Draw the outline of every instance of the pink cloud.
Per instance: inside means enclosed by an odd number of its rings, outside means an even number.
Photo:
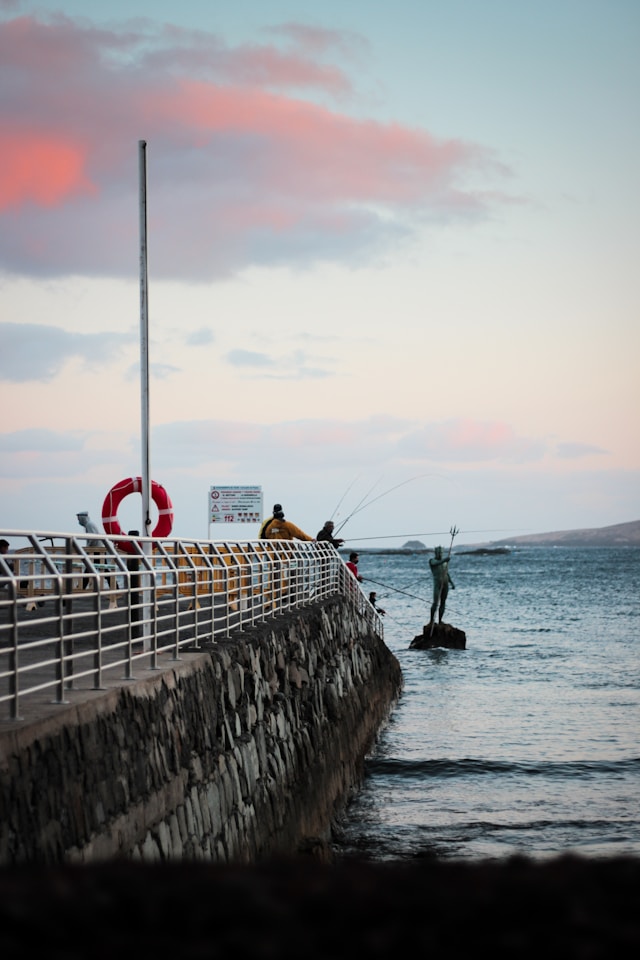
[[[546,450],[545,444],[540,441],[518,436],[510,425],[497,421],[484,422],[462,418],[449,421],[427,424],[414,430],[408,430],[399,442],[398,447],[401,452],[415,460],[433,460],[457,462],[524,462],[541,459]]]
[[[149,93],[139,108],[153,129],[173,128],[191,131],[192,142],[204,145],[212,135],[252,138],[255,148],[262,150],[262,170],[276,190],[338,200],[407,204],[423,201],[448,190],[455,174],[479,158],[480,150],[456,140],[440,142],[425,132],[344,117],[321,107],[259,91],[235,90],[183,79],[173,92]],[[470,206],[476,208],[477,201],[469,195]]]
[[[30,202],[45,207],[62,203],[65,199],[75,195],[96,193],[96,189],[85,174],[86,150],[79,145],[56,135],[25,133],[17,129],[6,129],[0,123],[0,210]]]
[[[137,141],[145,138],[149,145],[150,228],[154,231],[155,270],[163,276],[208,278],[227,275],[249,264],[358,258],[410,232],[416,219],[479,216],[504,200],[495,192],[459,188],[471,175],[503,174],[484,148],[458,140],[441,141],[426,131],[357,117],[299,98],[300,90],[313,88],[325,96],[343,96],[353,89],[344,67],[318,59],[337,52],[349,66],[351,38],[290,24],[281,31],[293,47],[283,51],[269,44],[230,48],[214,35],[137,21],[111,31],[59,16],[46,22],[24,17],[0,23],[1,103],[4,126],[0,130],[0,228],[0,267],[19,273],[134,273],[137,193]]]
[[[263,456],[267,462],[274,450],[299,452],[301,465],[334,463],[336,455],[342,464],[349,463],[352,454],[354,465],[396,463],[427,471],[436,466],[472,466],[485,469],[501,464],[514,466],[541,462],[550,452],[545,440],[519,436],[508,423],[475,421],[466,419],[421,424],[401,419],[385,417],[356,421],[315,420],[287,421],[271,424],[253,425],[206,421],[167,423],[157,428],[157,446],[171,449],[176,445],[189,447],[195,456],[207,458],[210,449],[225,449],[230,459]],[[372,497],[378,488],[376,476],[372,474]]]

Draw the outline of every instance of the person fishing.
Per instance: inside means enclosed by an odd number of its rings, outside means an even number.
[[[281,512],[283,509],[281,504],[277,503],[273,507],[273,511],[271,516],[265,519],[261,525],[259,532],[259,539],[268,539],[268,530],[275,517],[275,514]]]
[[[448,572],[448,567],[450,556],[450,551],[448,557],[443,557],[443,551],[441,546],[437,546],[434,551],[435,557],[428,560],[433,579],[433,601],[430,610],[430,620],[429,625],[434,626],[436,610],[438,610],[438,622],[442,624],[449,587],[455,590],[455,586]]]
[[[88,511],[82,511],[76,514],[79,523],[85,530],[87,534],[99,534],[100,532],[99,528],[95,522],[90,518]],[[87,546],[99,546],[101,541],[97,540],[91,539],[86,541]]]
[[[90,517],[88,511],[84,510],[77,513],[78,524],[85,529],[87,534],[99,534],[100,530],[96,523]],[[98,551],[101,545],[101,541],[97,539],[87,539],[85,545],[88,553],[93,554]],[[91,578],[85,575],[82,582],[82,589],[85,590],[91,585]]]
[[[266,532],[266,539],[275,540],[289,540],[298,539],[304,541],[313,541],[313,537],[308,535],[293,523],[285,519],[285,513],[281,510],[275,510],[273,519]]]
[[[349,556],[349,560],[346,564],[346,566],[358,582],[362,583],[364,579],[359,573],[358,569],[359,555],[357,552],[351,552]]]
[[[382,616],[386,615],[386,610],[378,606],[377,601],[377,595],[376,591],[371,591],[369,594],[369,601],[373,608]]]
[[[334,521],[329,520],[324,523],[323,528],[318,533],[316,537],[316,541],[323,542],[330,542],[336,549],[344,544],[344,539],[334,537]]]

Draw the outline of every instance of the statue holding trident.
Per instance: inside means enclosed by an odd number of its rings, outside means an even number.
[[[433,634],[436,610],[438,610],[438,622],[442,624],[449,588],[455,589],[455,585],[449,575],[448,568],[454,538],[458,531],[455,526],[450,529],[451,541],[447,557],[442,556],[443,551],[441,546],[437,546],[434,551],[435,557],[428,560],[433,579],[433,600],[430,611],[430,635]]]

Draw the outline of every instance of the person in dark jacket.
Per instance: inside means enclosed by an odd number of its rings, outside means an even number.
[[[386,615],[386,611],[377,605],[377,595],[376,591],[371,591],[369,594],[369,601],[375,610],[382,616]]]
[[[315,540],[321,542],[323,541],[332,543],[333,546],[337,548],[341,546],[344,542],[344,539],[333,537],[334,525],[333,521],[329,520],[325,522],[323,527],[318,533]]]

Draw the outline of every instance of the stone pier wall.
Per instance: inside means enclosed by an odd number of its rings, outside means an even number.
[[[334,598],[184,656],[141,678],[69,707],[60,707],[55,716],[0,732],[0,864],[90,862],[120,857],[157,861],[184,858],[226,862],[251,862],[327,844],[333,822],[361,782],[364,759],[401,691],[402,677],[396,658],[343,597]]]

